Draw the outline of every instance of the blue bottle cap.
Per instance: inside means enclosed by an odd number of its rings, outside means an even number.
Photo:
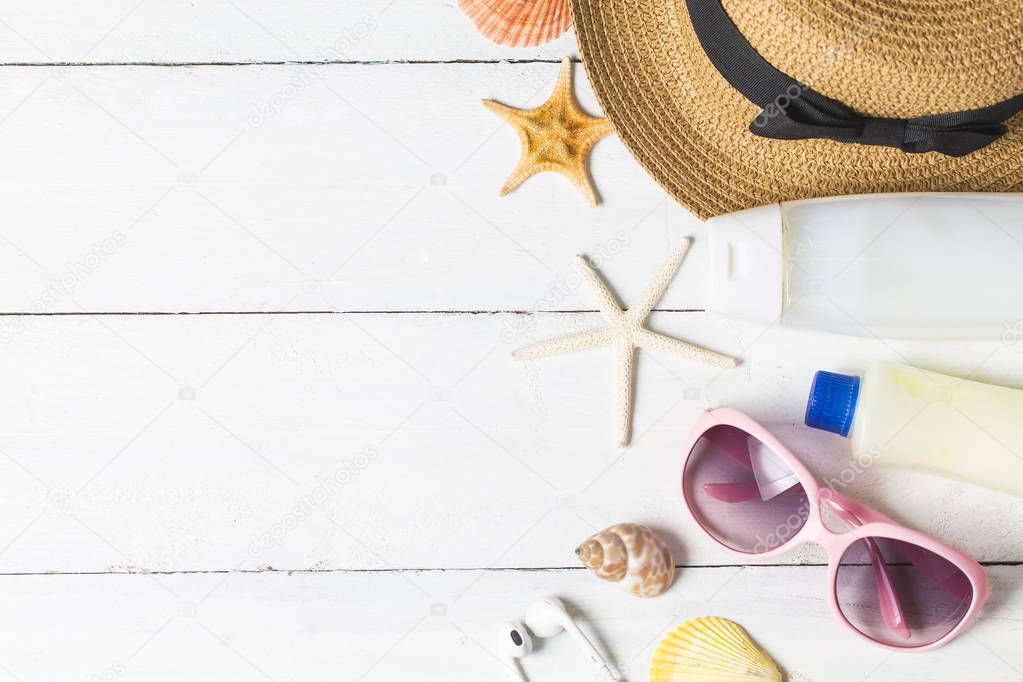
[[[844,436],[848,436],[854,418],[860,385],[860,377],[823,371],[817,371],[811,387],[804,421],[807,426],[832,432]]]

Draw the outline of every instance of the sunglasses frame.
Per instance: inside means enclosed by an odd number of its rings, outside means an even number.
[[[789,552],[804,544],[814,543],[823,547],[828,555],[828,573],[829,599],[832,610],[846,627],[863,639],[890,650],[919,652],[938,648],[959,634],[976,616],[990,595],[991,587],[986,573],[977,561],[952,547],[921,532],[907,528],[876,511],[829,488],[822,489],[817,479],[789,449],[762,425],[738,410],[731,408],[718,408],[704,413],[696,422],[686,442],[680,479],[683,498],[689,514],[705,534],[732,555],[745,558],[755,557],[767,559]],[[911,543],[934,553],[950,562],[967,576],[973,591],[973,600],[960,622],[941,638],[928,644],[917,646],[898,646],[874,639],[851,624],[842,612],[838,603],[836,581],[841,558],[846,550],[858,540],[871,537],[884,538]],[[707,529],[686,492],[685,478],[686,466],[699,440],[712,428],[723,425],[736,428],[759,440],[773,451],[795,474],[806,494],[810,510],[809,516],[800,529],[773,548],[761,553],[744,552],[725,545]],[[856,517],[863,524],[841,533],[833,531],[824,524],[821,503],[830,499],[842,509]]]

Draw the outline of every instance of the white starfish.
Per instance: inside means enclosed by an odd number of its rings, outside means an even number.
[[[634,359],[636,348],[669,352],[687,359],[716,367],[734,368],[739,362],[734,358],[713,352],[692,344],[648,330],[642,325],[660,299],[683,261],[692,240],[687,237],[674,251],[667,262],[650,283],[637,304],[627,309],[622,307],[598,272],[580,255],[576,257],[576,266],[582,278],[588,282],[593,292],[597,306],[606,323],[594,329],[529,345],[514,351],[512,357],[520,361],[550,356],[600,346],[611,346],[615,348],[616,363],[617,423],[620,447],[625,447],[630,442]]]

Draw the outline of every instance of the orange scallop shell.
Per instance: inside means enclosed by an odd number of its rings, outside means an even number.
[[[572,22],[570,0],[458,0],[459,6],[469,19],[473,21],[480,33],[497,44],[516,47],[534,46],[551,41],[567,31]]]

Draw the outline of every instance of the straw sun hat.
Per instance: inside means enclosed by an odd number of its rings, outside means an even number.
[[[783,200],[855,193],[902,191],[1023,191],[1023,25],[1022,0],[573,0],[574,20],[585,67],[602,106],[625,144],[653,177],[682,204],[702,218]]]

